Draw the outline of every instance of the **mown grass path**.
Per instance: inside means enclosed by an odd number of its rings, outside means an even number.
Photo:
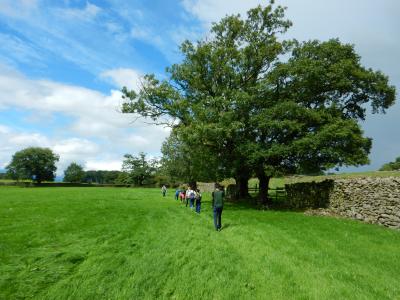
[[[363,224],[355,221],[321,217],[311,217],[292,212],[258,211],[241,205],[227,205],[223,213],[223,231],[215,232],[213,227],[209,195],[205,195],[201,215],[197,215],[174,200],[171,191],[167,198],[162,198],[159,189],[77,188],[0,188],[0,299],[151,299],[158,298],[193,299],[396,299],[400,294],[400,232],[373,225]]]

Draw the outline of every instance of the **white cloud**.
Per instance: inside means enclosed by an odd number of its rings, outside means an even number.
[[[0,33],[0,44],[2,45],[2,49],[0,49],[0,53],[4,52],[4,55],[8,55],[12,57],[16,61],[33,65],[41,65],[41,57],[37,49],[32,45],[28,43],[23,41],[18,37],[6,34]]]
[[[54,151],[59,154],[62,155],[91,155],[96,154],[99,152],[99,148],[100,149],[98,145],[90,141],[85,139],[75,138],[71,138],[66,140],[62,140],[56,143],[53,147]]]
[[[49,147],[51,144],[50,140],[45,136],[39,133],[31,132],[19,132],[8,126],[2,125],[0,123],[0,169],[5,167],[11,160],[12,155],[17,151],[24,149],[24,148],[37,146],[44,147]]]
[[[213,21],[214,22],[218,21],[227,15],[236,14],[240,13],[243,16],[245,16],[247,11],[252,8],[256,7],[258,5],[268,5],[270,1],[254,0],[217,0],[219,1],[211,0],[183,0],[182,3],[184,8],[190,13],[200,20],[204,25],[207,29]]]
[[[85,166],[85,170],[121,170],[122,166],[122,161],[118,160],[110,161],[103,161],[89,160],[91,161],[87,161]]]
[[[41,134],[37,133],[22,133],[17,135],[13,135],[8,139],[8,143],[20,149],[33,146],[49,147],[50,143],[49,139]]]
[[[139,72],[135,70],[126,68],[117,68],[119,69],[114,69],[105,71],[100,74],[100,77],[104,79],[109,80],[119,88],[121,88],[125,86],[129,89],[132,89],[138,92],[140,88],[140,84],[141,76]]]
[[[7,134],[11,131],[9,127],[2,125],[0,125],[0,134]]]
[[[139,26],[140,25],[135,25],[131,30],[131,36],[136,39],[143,41],[152,45],[153,45],[161,50],[165,47],[165,41],[162,37],[143,25]]]
[[[58,9],[60,16],[71,19],[79,19],[85,21],[90,21],[94,19],[102,10],[101,8],[89,2],[86,2],[86,6],[84,8],[80,9],[76,8]]]
[[[21,1],[7,0],[0,0],[0,17],[12,32],[37,51],[43,61],[48,61],[49,57],[53,62],[55,57],[73,64],[95,75],[116,65],[121,65],[137,53],[130,43],[124,43],[130,36],[129,30],[125,31],[123,24],[115,19],[113,10],[104,10],[100,7],[86,1],[84,8],[69,8],[67,1],[64,5],[60,3],[38,3],[32,6],[24,5]],[[8,57],[14,58],[14,44],[7,43],[0,46],[0,57],[4,63]],[[31,64],[37,60],[31,59]]]
[[[135,145],[140,145],[142,146],[151,144],[151,141],[150,141],[142,136],[138,135],[131,135],[127,140],[130,144]]]
[[[0,3],[0,14],[4,14],[4,15],[16,18],[20,18],[22,19],[26,17],[38,8],[38,0],[1,0]]]
[[[35,132],[26,132],[9,127],[4,125],[0,125],[0,169],[5,167],[11,160],[12,155],[16,152],[29,147],[44,147],[52,149],[54,153],[60,155],[60,160],[57,164],[57,174],[61,175],[66,167],[72,162],[77,162],[84,165],[87,159],[96,159],[101,154],[101,150],[99,146],[89,140],[80,138],[73,138],[61,139],[48,137],[41,133]]]
[[[44,124],[51,120],[52,128],[48,128],[46,134],[41,131],[16,129],[0,124],[0,168],[8,163],[11,157],[16,151],[31,146],[50,147],[61,156],[58,173],[60,174],[70,162],[75,161],[92,168],[96,166],[116,166],[115,161],[122,162],[123,154],[128,153],[134,154],[143,151],[153,155],[159,155],[162,141],[169,135],[169,130],[149,124],[140,119],[133,123],[134,118],[133,114],[123,114],[118,111],[122,100],[120,91],[111,91],[108,95],[89,89],[76,86],[62,84],[47,80],[31,80],[12,69],[0,66],[0,109],[18,109],[35,115],[34,122]],[[119,80],[123,80],[117,76],[125,73],[116,71],[109,73]],[[32,118],[24,118],[24,122],[30,122]],[[54,113],[57,113],[57,118],[52,118]],[[62,122],[63,118],[67,118],[67,122]],[[57,125],[57,120],[61,121],[61,125]],[[127,71],[128,76],[134,74]]]

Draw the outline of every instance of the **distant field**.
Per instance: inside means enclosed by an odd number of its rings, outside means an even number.
[[[340,179],[349,178],[372,177],[400,177],[400,171],[372,171],[370,172],[345,173],[332,175],[316,176],[300,176],[286,177],[285,180],[286,183],[298,182],[311,181],[322,181],[326,179]]]
[[[223,229],[220,233],[213,230],[209,195],[205,195],[202,213],[197,215],[173,199],[171,192],[167,198],[162,198],[158,189],[92,188],[10,188],[0,188],[0,299],[148,299],[163,298],[186,299],[396,299],[400,294],[400,232],[351,220],[306,216],[300,213],[275,211],[259,211],[242,204],[227,204],[223,214]]]
[[[353,178],[366,177],[389,177],[393,176],[396,177],[400,177],[400,171],[371,171],[369,172],[345,173],[332,175],[316,176],[290,176],[278,178],[272,178],[270,181],[270,188],[282,187],[286,184],[297,182],[320,181],[327,179]],[[249,187],[253,187],[258,186],[259,181],[255,178],[249,179]],[[233,179],[223,181],[225,184],[234,183]]]

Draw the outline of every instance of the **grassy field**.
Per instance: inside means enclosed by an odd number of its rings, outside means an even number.
[[[398,299],[400,292],[400,232],[351,220],[306,216],[300,213],[275,211],[259,211],[240,204],[226,206],[223,215],[223,229],[220,233],[213,230],[209,195],[205,195],[202,213],[197,215],[173,199],[170,193],[167,198],[162,198],[158,189],[76,188],[9,188],[0,188],[0,299],[153,299],[157,298],[192,299]]]

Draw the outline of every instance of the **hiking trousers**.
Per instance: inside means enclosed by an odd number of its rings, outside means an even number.
[[[200,213],[201,206],[201,202],[197,200],[196,203],[196,213]]]
[[[220,230],[222,225],[221,224],[221,218],[223,207],[214,207],[213,211],[214,213],[214,225],[216,230]]]

